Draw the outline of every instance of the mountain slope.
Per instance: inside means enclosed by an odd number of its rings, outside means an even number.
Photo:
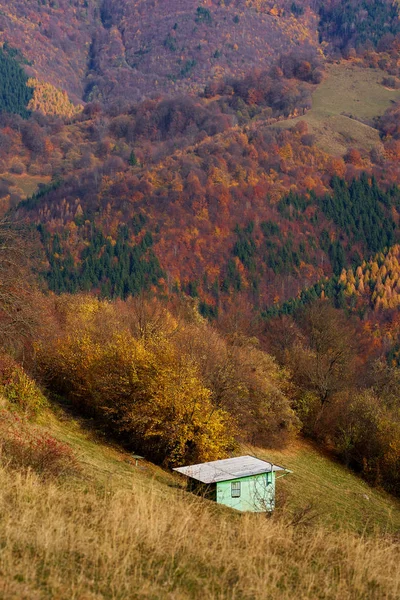
[[[283,10],[284,2],[278,15],[273,10],[274,3],[264,3],[271,8],[266,11],[257,11],[257,3],[236,0],[232,2],[211,1],[194,3],[190,0],[163,0],[127,2],[123,0],[110,1],[106,0],[102,8],[103,29],[96,34],[92,50],[93,58],[88,79],[91,98],[96,94],[122,96],[134,101],[150,94],[165,93],[169,94],[201,92],[207,82],[231,76],[242,76],[253,68],[266,68],[282,53],[288,52],[292,47],[304,42],[317,43],[316,20],[310,11],[298,17],[289,10]]]
[[[61,0],[57,3],[46,1],[33,4],[20,0],[11,0],[6,2],[0,2],[0,42],[6,42],[20,52],[27,62],[25,67],[28,74],[62,89],[66,89],[74,100],[80,100],[84,92],[84,83],[93,31],[99,16],[97,1],[75,0]]]
[[[74,101],[98,99],[110,102],[120,99],[134,101],[156,94],[171,94],[201,91],[210,80],[231,76],[241,76],[253,68],[265,68],[273,63],[278,55],[301,43],[317,44],[317,28],[315,16],[309,11],[297,16],[290,9],[290,3],[284,3],[286,10],[273,11],[274,3],[265,3],[268,10],[259,10],[257,4],[240,0],[232,2],[204,2],[194,3],[189,0],[138,1],[114,0],[61,0],[56,3],[44,1],[35,5],[23,0],[0,1],[0,41],[18,49],[28,62],[26,69],[29,75],[67,91]]]

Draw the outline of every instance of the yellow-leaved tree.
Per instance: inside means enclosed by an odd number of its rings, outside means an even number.
[[[159,333],[155,340],[136,339],[125,325],[119,326],[111,317],[105,326],[104,315],[114,310],[112,305],[92,299],[71,299],[73,314],[64,305],[64,331],[53,339],[39,346],[37,350],[38,364],[44,381],[50,389],[69,398],[78,409],[98,418],[108,429],[128,446],[159,463],[174,465],[190,462],[214,460],[223,457],[233,447],[234,421],[227,411],[213,404],[210,391],[202,382],[197,368],[193,362],[184,359],[171,342]]]

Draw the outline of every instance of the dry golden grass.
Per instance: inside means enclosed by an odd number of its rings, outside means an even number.
[[[251,599],[394,599],[400,597],[399,545],[392,536],[364,537],[347,532],[332,532],[318,525],[296,526],[283,517],[267,518],[263,515],[239,514],[195,498],[177,489],[164,488],[150,479],[147,486],[134,485],[129,489],[79,481],[59,483],[45,482],[32,473],[16,473],[0,467],[0,599],[32,600],[45,598],[73,600],[128,599]]]
[[[48,184],[51,180],[51,176],[39,175],[29,175],[27,174],[19,175],[8,173],[5,176],[8,180],[12,182],[14,188],[12,191],[20,194],[21,198],[26,198],[34,194],[38,189],[39,184]]]
[[[379,133],[373,126],[374,119],[383,114],[390,107],[392,103],[400,99],[400,91],[387,89],[381,83],[385,73],[379,69],[369,69],[345,61],[340,64],[333,64],[328,66],[327,77],[317,88],[313,95],[313,108],[305,115],[291,120],[279,122],[277,127],[291,127],[300,120],[307,122],[310,132],[315,135],[317,145],[326,152],[335,155],[343,155],[352,147],[360,147],[368,151],[381,144]]]
[[[400,532],[400,502],[389,494],[377,488],[371,488],[362,478],[357,476],[343,465],[335,461],[332,456],[325,455],[313,444],[300,439],[283,450],[275,450],[246,447],[246,452],[284,466],[294,472],[277,482],[277,510],[288,511],[296,511],[307,505],[312,506],[316,521],[331,528],[341,527],[361,533],[378,530],[392,533]]]

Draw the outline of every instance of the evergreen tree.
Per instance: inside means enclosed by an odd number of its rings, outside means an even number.
[[[25,118],[29,116],[27,109],[28,104],[31,99],[33,94],[33,90],[27,86],[28,77],[23,70],[20,65],[14,57],[0,48],[0,113],[3,112],[18,114]]]

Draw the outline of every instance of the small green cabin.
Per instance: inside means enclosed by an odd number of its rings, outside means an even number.
[[[202,495],[219,503],[241,511],[262,512],[272,512],[275,507],[275,487],[276,479],[290,472],[285,468],[249,455],[198,464],[174,469],[188,478],[188,487],[192,492]],[[277,478],[277,473],[281,473]]]

